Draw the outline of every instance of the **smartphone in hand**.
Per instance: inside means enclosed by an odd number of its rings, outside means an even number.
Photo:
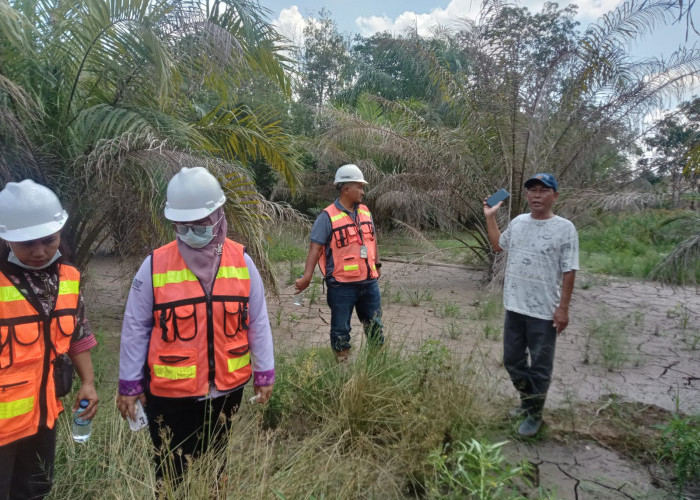
[[[499,189],[499,190],[487,198],[486,203],[489,207],[493,207],[500,202],[505,200],[510,197],[510,195],[507,190],[503,189]]]

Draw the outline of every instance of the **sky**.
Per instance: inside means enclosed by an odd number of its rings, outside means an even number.
[[[400,34],[407,28],[417,27],[419,35],[428,35],[431,26],[437,25],[450,26],[462,17],[474,17],[481,3],[477,0],[274,0],[260,0],[261,5],[271,10],[269,18],[282,34],[300,43],[304,17],[316,17],[321,7],[329,10],[341,33],[348,35],[358,33],[364,36],[387,30]],[[661,57],[666,58],[681,46],[700,48],[700,36],[690,31],[687,42],[684,22],[659,27],[650,35],[630,46],[630,55],[636,58]],[[583,28],[596,21],[603,15],[621,4],[622,0],[578,0],[578,20]],[[521,0],[518,5],[524,5],[534,12],[539,11],[543,0]],[[694,11],[694,21],[700,25],[700,5]],[[694,93],[700,94],[699,86],[695,86]],[[565,2],[560,0],[559,4],[563,6]]]

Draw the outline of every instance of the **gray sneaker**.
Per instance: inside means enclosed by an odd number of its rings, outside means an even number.
[[[522,406],[521,406],[514,408],[507,412],[506,417],[513,420],[521,417],[527,414],[527,409]]]
[[[529,415],[523,421],[519,427],[518,434],[523,437],[534,437],[539,431],[541,427],[542,423],[542,418]]]

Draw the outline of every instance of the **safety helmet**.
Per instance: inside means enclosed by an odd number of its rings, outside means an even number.
[[[177,222],[189,222],[198,220],[206,217],[225,203],[226,197],[217,179],[206,169],[202,167],[184,167],[168,182],[166,203],[164,213],[167,219]]]
[[[337,187],[338,184],[349,182],[359,182],[364,184],[368,184],[365,180],[362,172],[356,165],[352,164],[347,164],[338,168],[338,170],[336,171],[334,183]]]
[[[10,242],[23,242],[45,237],[55,233],[63,227],[68,217],[67,212],[63,209],[57,196],[52,190],[29,179],[18,182],[8,182],[4,189],[0,192],[0,238]]]

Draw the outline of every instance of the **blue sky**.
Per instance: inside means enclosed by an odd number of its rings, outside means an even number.
[[[452,20],[471,15],[478,10],[481,2],[469,0],[443,0],[437,1],[413,0],[260,0],[262,5],[271,10],[270,19],[279,26],[281,31],[290,37],[295,30],[300,35],[303,18],[316,15],[322,7],[328,9],[342,32],[347,34],[356,33],[368,35],[378,31],[390,30],[400,33],[407,25],[418,26],[420,34],[426,34],[430,26],[437,23],[448,25]],[[685,40],[685,24],[677,24],[660,27],[650,36],[629,48],[633,57],[667,57],[682,45],[700,47],[700,37],[691,31],[687,44]],[[621,0],[578,0],[579,14],[578,18],[583,28],[603,15],[621,4]],[[535,11],[539,10],[543,0],[524,0],[519,3]],[[695,20],[700,20],[700,7],[696,7]]]

